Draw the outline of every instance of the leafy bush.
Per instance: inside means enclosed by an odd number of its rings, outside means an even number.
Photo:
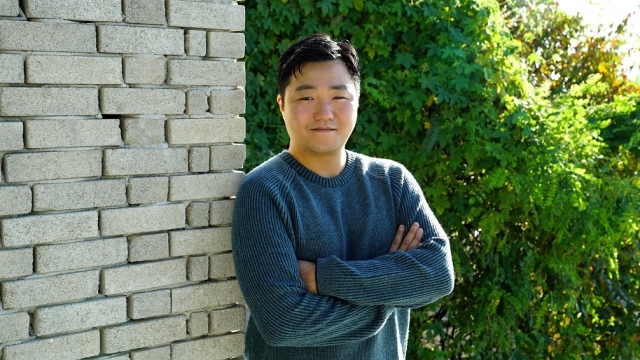
[[[408,358],[533,358],[559,356],[589,358],[631,358],[640,354],[638,319],[640,242],[638,235],[640,206],[637,162],[632,155],[638,148],[638,96],[619,96],[605,105],[593,100],[612,88],[595,76],[551,98],[549,86],[532,87],[526,60],[522,58],[522,43],[509,33],[496,0],[429,0],[421,1],[347,0],[247,1],[247,171],[287,146],[288,138],[277,107],[275,82],[278,56],[291,42],[312,32],[325,32],[338,39],[349,39],[361,56],[362,84],[358,125],[347,147],[369,155],[394,159],[409,167],[422,186],[428,200],[451,239],[458,281],[452,296],[413,312]],[[614,121],[620,131],[607,133]]]
[[[628,17],[621,20],[620,24],[600,25],[598,33],[590,32],[580,16],[573,16],[558,10],[558,4],[553,0],[501,0],[501,6],[509,31],[521,44],[520,55],[530,66],[529,80],[536,85],[541,85],[548,81],[551,92],[556,94],[566,92],[571,86],[585,82],[590,75],[601,74],[601,81],[610,85],[605,92],[600,93],[598,100],[611,100],[616,95],[640,91],[640,87],[628,79],[625,72],[629,70],[622,67],[622,56],[630,55],[622,50],[628,31]]]

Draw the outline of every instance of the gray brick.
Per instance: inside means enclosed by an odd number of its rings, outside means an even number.
[[[171,256],[179,256],[205,254],[219,253],[231,250],[231,227],[223,227],[221,228],[212,228],[172,231],[169,233],[170,245],[170,252]]]
[[[209,273],[209,277],[212,279],[225,279],[236,276],[234,264],[233,257],[231,253],[225,253],[223,254],[219,254],[211,255],[209,263],[210,264]]]
[[[127,197],[129,204],[144,204],[161,202],[167,200],[168,192],[168,177],[146,177],[142,178],[130,178],[129,180]]]
[[[9,122],[2,121],[0,124],[0,152],[7,151],[18,150],[22,150],[24,146],[23,137],[23,123],[19,121],[15,121]]]
[[[78,147],[117,146],[121,144],[121,140],[120,121],[116,119],[105,119],[101,120],[93,119],[52,119],[48,120],[27,120],[25,124],[26,140],[26,144],[27,148],[45,148]]]
[[[34,332],[39,336],[82,330],[98,327],[123,323],[127,321],[127,312],[126,297],[105,298],[83,302],[38,308],[34,313]]]
[[[171,350],[170,346],[165,346],[151,349],[139,350],[131,352],[131,360],[171,360]]]
[[[165,143],[165,123],[164,118],[126,118],[122,120],[123,138],[125,145],[157,145]]]
[[[33,248],[24,248],[22,249],[0,249],[0,280],[5,279],[27,276],[33,273]],[[0,335],[0,344],[1,340],[2,336]],[[0,334],[3,332],[0,329]]]
[[[99,276],[98,270],[93,270],[89,271],[76,272],[22,280],[7,281],[3,283],[2,290],[3,305],[5,309],[17,309],[80,300],[96,296],[98,292]]]
[[[117,22],[122,21],[122,17],[121,0],[70,0],[62,1],[40,0],[23,0],[25,13],[28,18],[46,18],[89,21],[100,21]]]
[[[163,25],[166,23],[165,14],[165,0],[123,0],[123,8],[125,16],[125,21],[129,23],[148,24]]]
[[[101,180],[59,183],[41,184],[33,184],[34,211],[69,210],[84,209],[126,205],[126,185],[124,179],[114,179],[110,180]]]
[[[209,107],[207,99],[208,99],[207,93],[203,90],[197,89],[192,90],[188,90],[186,98],[186,113],[189,115],[201,115],[205,114]]]
[[[207,37],[207,57],[234,58],[243,58],[245,54],[245,37],[243,33],[217,32],[208,32]]]
[[[100,150],[73,150],[73,151],[39,152],[12,154],[6,154],[4,158],[5,168],[5,180],[8,182],[26,182],[87,177],[95,177],[101,175],[102,155]]]
[[[150,56],[128,56],[124,58],[124,78],[126,83],[131,84],[147,84],[158,85],[164,83],[166,76],[166,69],[164,57]]]
[[[208,280],[209,266],[208,262],[209,258],[206,256],[196,256],[194,257],[189,257],[187,266],[187,276],[190,281],[195,282],[199,282],[203,281]]]
[[[76,115],[97,115],[99,111],[98,108],[98,90],[95,88],[64,88],[44,87],[40,88],[30,87],[5,87],[0,89],[0,116],[37,116]]]
[[[6,346],[4,350],[4,359],[19,360],[61,360],[78,359],[95,356],[100,353],[100,334],[98,330],[91,330],[85,332],[66,335],[50,338],[40,339],[13,345]]]
[[[189,172],[208,172],[210,169],[210,149],[207,147],[191,147],[189,150]]]
[[[230,145],[215,145],[210,147],[211,153],[211,159],[210,170],[242,169],[246,156],[246,146],[243,144],[232,144]]]
[[[96,29],[94,25],[77,24],[52,22],[13,21],[0,20],[0,50],[10,50],[60,52],[93,53],[96,51]]]
[[[75,56],[67,55],[28,55],[25,64],[27,71],[26,82],[34,84],[120,84],[123,82],[122,75],[122,61],[120,57]]]
[[[230,308],[219,310],[215,310],[210,313],[210,322],[209,327],[210,334],[221,334],[229,332],[242,330],[245,326],[246,316],[245,308],[242,306],[235,306]]]
[[[128,297],[128,314],[131,319],[139,319],[152,317],[166,315],[171,313],[171,300],[170,291],[169,289],[155,291],[142,293],[132,294]]]
[[[207,334],[209,330],[208,331],[209,325],[209,320],[208,315],[206,311],[200,312],[192,312],[188,320],[187,329],[190,337],[195,338],[203,336]]]
[[[180,29],[155,28],[151,27],[108,25],[98,25],[98,51],[104,53],[145,54],[184,55],[184,30]]]
[[[101,236],[109,236],[127,234],[134,234],[148,232],[155,232],[165,230],[181,228],[185,227],[185,205],[181,203],[158,206],[149,206],[101,210],[100,219]]]
[[[17,215],[30,213],[32,208],[32,192],[30,186],[0,186],[0,216]]]
[[[229,225],[232,223],[232,219],[235,200],[229,199],[231,200],[220,200],[214,201],[210,203],[210,219],[209,221],[211,225]]]
[[[245,26],[245,15],[244,6],[234,5],[221,5],[212,3],[171,0],[168,1],[167,17],[169,26],[212,29],[237,30],[244,30]]]
[[[103,114],[182,114],[185,108],[186,98],[184,91],[176,89],[158,89],[136,88],[102,88],[100,91],[100,106]]]
[[[217,360],[226,359],[242,355],[244,351],[244,333],[233,334],[216,337],[209,337],[171,345],[172,351],[172,360],[195,360],[206,359]]]
[[[187,172],[188,168],[188,153],[186,148],[169,148],[165,149],[105,149],[105,175],[115,176],[128,175],[144,175],[157,174],[178,173]]]
[[[227,142],[240,142],[244,141],[245,135],[245,120],[242,118],[230,119],[204,118],[202,119],[171,119],[167,120],[167,140],[169,144],[201,144]]]
[[[187,222],[191,228],[205,227],[209,226],[209,212],[210,206],[208,202],[192,202],[188,205],[186,214],[187,218]]]
[[[108,295],[118,294],[163,287],[174,285],[186,282],[186,258],[181,258],[162,261],[129,265],[104,269],[102,270],[101,293]]]
[[[9,247],[38,244],[69,240],[84,239],[98,236],[98,216],[97,211],[86,211],[80,212],[26,216],[15,218],[10,218],[0,219],[0,223],[2,226],[2,239],[4,247]]]
[[[172,305],[172,312],[177,313],[217,307],[224,305],[229,305],[237,303],[243,299],[240,289],[236,280],[216,282],[206,283],[171,289]]]
[[[162,345],[186,338],[186,316],[174,316],[165,318],[159,319],[134,322],[102,329],[102,351],[107,354],[134,349]]]
[[[237,89],[233,90],[227,90],[211,91],[209,99],[209,106],[211,114],[243,114],[246,110],[246,95],[244,89]]]
[[[24,75],[24,56],[21,54],[0,54],[0,82],[5,84],[10,83],[24,83],[25,78]],[[1,8],[1,4],[2,0],[0,0],[0,10]]]
[[[130,360],[129,354],[127,353],[123,354],[121,354],[110,356],[103,356],[95,358],[93,359],[98,360]]]
[[[101,239],[89,241],[72,242],[59,244],[36,246],[35,250],[36,270],[39,273],[44,273],[100,267],[107,265],[126,263],[128,255],[128,246],[126,238],[121,238]]]
[[[139,235],[131,236],[129,239],[129,262],[135,262],[160,259],[169,257],[169,242],[167,233],[158,233],[160,234]]]
[[[0,0],[0,16],[15,17],[19,16],[19,4],[18,0]],[[0,342],[2,342],[1,339]]]
[[[174,176],[170,177],[170,190],[169,201],[195,200],[204,199],[211,199],[235,196],[240,185],[245,175],[242,173],[235,172],[231,173],[225,173],[205,174],[178,176]]]
[[[6,313],[0,314],[0,343],[10,342],[29,338],[30,315],[26,312],[20,312],[18,313]]]
[[[173,59],[168,61],[168,69],[167,84],[176,85],[201,86],[244,86],[246,82],[245,66],[243,62],[220,61],[190,60]]]
[[[207,51],[207,40],[206,31],[200,30],[188,30],[185,41],[186,51],[187,55],[192,56],[197,56],[201,57],[206,55]]]

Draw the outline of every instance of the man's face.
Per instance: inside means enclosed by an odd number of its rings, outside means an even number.
[[[332,61],[308,63],[302,67],[301,72],[292,77],[290,82],[285,90],[284,99],[279,95],[277,99],[290,139],[289,152],[298,159],[311,159],[319,157],[339,155],[344,151],[346,143],[356,124],[358,104],[358,96],[355,85],[350,76],[344,63],[338,59]]]

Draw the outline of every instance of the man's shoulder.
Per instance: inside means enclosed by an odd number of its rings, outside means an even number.
[[[242,187],[255,187],[259,186],[261,187],[268,186],[271,184],[276,184],[291,175],[289,170],[285,163],[281,158],[280,153],[270,158],[249,172],[243,180]]]
[[[270,174],[276,172],[280,169],[282,165],[282,161],[280,158],[280,154],[276,154],[259,165],[250,171],[247,175],[247,177],[256,177],[263,176],[266,174]]]
[[[362,169],[363,175],[387,178],[402,178],[407,171],[404,165],[396,161],[390,159],[380,158],[370,156],[354,152],[350,152],[353,156],[360,169]]]

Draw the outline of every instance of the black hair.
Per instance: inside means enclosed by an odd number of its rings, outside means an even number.
[[[355,85],[358,95],[360,90],[360,73],[358,56],[353,46],[346,41],[338,42],[331,39],[328,35],[324,34],[316,33],[307,36],[290,45],[282,54],[279,61],[277,80],[277,84],[278,94],[284,97],[285,91],[291,80],[291,76],[296,76],[296,73],[300,73],[303,66],[308,63],[330,61],[339,59],[344,63],[351,78]]]

